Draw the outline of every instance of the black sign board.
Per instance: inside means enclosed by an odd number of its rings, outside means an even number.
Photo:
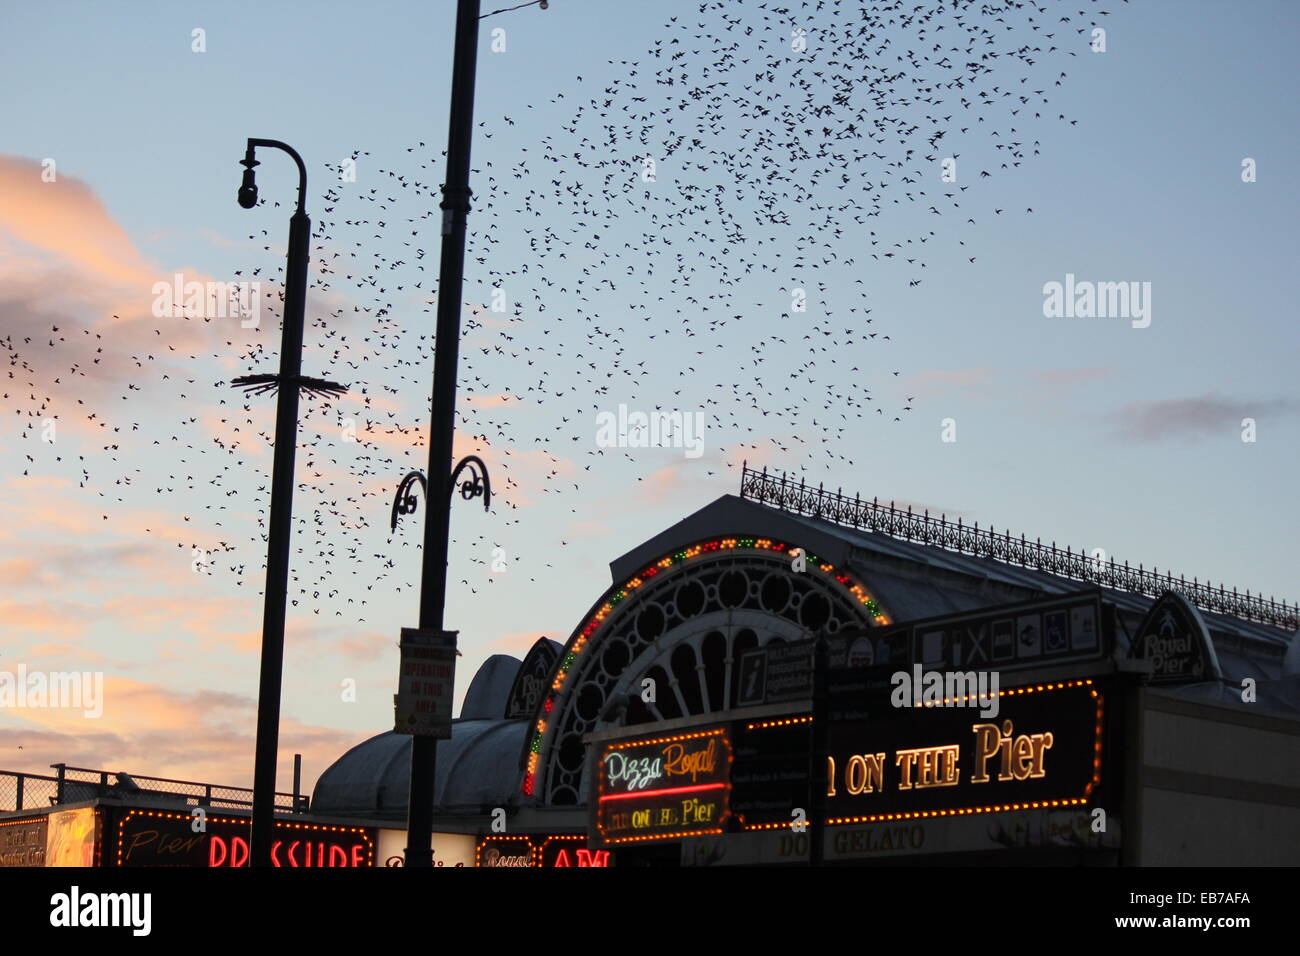
[[[1132,656],[1150,661],[1153,667],[1151,682],[1156,683],[1189,682],[1220,679],[1221,673],[1213,644],[1200,613],[1180,594],[1170,591],[1160,596],[1146,615],[1133,642]]]
[[[792,644],[773,644],[748,651],[741,655],[738,673],[737,707],[808,699],[812,692],[812,641],[802,641]]]
[[[676,839],[699,834],[722,832],[730,814],[729,801],[732,748],[727,728],[719,727],[607,743],[596,749],[593,778],[597,783],[597,795],[593,803],[593,841],[601,846]]]
[[[933,707],[886,709],[869,720],[833,722],[828,730],[831,785],[827,799],[827,823],[868,821],[900,814],[918,814],[999,807],[1003,809],[1084,805],[1100,781],[1104,696],[1090,680],[1014,688],[1001,693],[997,715],[985,718],[976,707]]]
[[[251,825],[249,819],[175,812],[132,809],[124,811],[116,827],[116,844],[113,863],[118,866],[161,866],[238,867],[248,865]],[[288,822],[277,820],[274,826],[271,865],[279,867],[370,867],[374,865],[374,841],[372,832],[364,828]]]
[[[786,718],[736,722],[732,727],[734,754],[731,775],[732,786],[731,801],[732,810],[742,825],[749,827],[766,824],[790,824],[795,822],[795,810],[801,807],[807,815],[809,805],[808,788],[811,742],[811,721],[806,715]]]
[[[915,663],[931,669],[1008,670],[1072,661],[1101,659],[1109,648],[1112,629],[1108,607],[1103,606],[1099,589],[1091,588],[1064,595],[863,630],[828,640],[831,668],[875,666],[909,667]]]
[[[863,692],[871,692],[867,675],[874,673],[888,675],[916,664],[931,670],[1007,671],[1058,663],[1101,659],[1113,644],[1113,608],[1102,603],[1099,589],[1091,588],[1063,595],[881,627],[859,628],[825,637],[831,672],[852,671]],[[789,644],[771,644],[740,655],[736,707],[809,699],[812,693],[812,639]]]

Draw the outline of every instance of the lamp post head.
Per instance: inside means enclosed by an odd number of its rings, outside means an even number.
[[[238,201],[240,206],[246,209],[251,209],[257,204],[258,192],[252,169],[244,171],[242,184],[238,192]]]
[[[258,192],[255,177],[254,167],[260,164],[253,157],[253,148],[250,144],[246,152],[245,158],[239,162],[245,167],[241,185],[238,191],[238,203],[242,208],[251,209],[256,205],[258,198]]]

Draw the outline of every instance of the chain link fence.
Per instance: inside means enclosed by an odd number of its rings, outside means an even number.
[[[125,798],[147,803],[209,807],[223,809],[251,809],[253,790],[198,782],[72,767],[55,764],[56,775],[48,775],[0,771],[0,812],[30,810],[106,797]],[[276,793],[274,806],[278,812],[307,812],[310,798],[300,794]]]

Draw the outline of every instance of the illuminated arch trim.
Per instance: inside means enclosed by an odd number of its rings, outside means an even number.
[[[529,739],[527,758],[521,790],[525,796],[534,796],[542,754],[547,744],[549,726],[548,719],[566,685],[570,671],[617,606],[659,574],[698,558],[724,552],[758,551],[788,554],[799,549],[805,557],[809,568],[838,583],[862,607],[878,626],[892,623],[880,603],[870,596],[860,582],[804,549],[777,539],[746,536],[730,536],[700,542],[665,556],[620,586],[611,587],[600,604],[581,629],[572,636],[562,652],[551,686],[542,702]]]

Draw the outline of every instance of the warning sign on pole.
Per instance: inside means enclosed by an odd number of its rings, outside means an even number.
[[[432,631],[403,627],[401,634],[399,691],[395,698],[395,732],[447,739],[451,737],[451,726],[457,631]]]

